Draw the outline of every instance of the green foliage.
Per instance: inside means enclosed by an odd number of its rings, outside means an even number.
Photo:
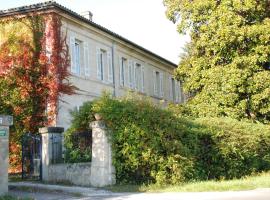
[[[91,160],[91,149],[92,151],[91,144],[92,140],[91,139],[91,131],[89,127],[89,122],[93,121],[94,119],[92,112],[92,102],[86,102],[81,106],[79,110],[75,109],[76,110],[71,111],[72,118],[71,127],[66,131],[65,136],[65,162],[70,163],[86,162],[90,162]]]
[[[101,99],[96,101],[93,106],[93,110],[102,116],[111,132],[110,136],[112,141],[113,153],[113,162],[116,169],[117,181],[121,183],[142,183],[175,184],[180,182],[194,180],[224,179],[238,178],[252,173],[270,169],[270,128],[265,125],[239,121],[227,118],[203,118],[193,120],[181,117],[170,109],[161,109],[148,102],[137,99],[113,99],[106,95]]]
[[[102,115],[108,126],[112,131],[111,137],[113,152],[113,162],[116,169],[117,180],[121,182],[142,183],[155,182],[159,184],[182,182],[192,178],[193,170],[193,162],[192,151],[189,147],[188,141],[196,141],[196,136],[180,130],[185,128],[181,120],[177,120],[175,116],[168,111],[159,109],[150,103],[137,99],[125,99],[119,100],[113,99],[105,95],[103,98],[95,102],[93,110]]]
[[[238,119],[247,118],[264,122],[270,120],[270,28],[270,1],[244,0],[246,1],[232,0],[222,0],[218,1],[208,0],[201,1],[197,0],[192,1],[188,0],[164,0],[167,11],[168,18],[177,23],[179,32],[188,32],[191,37],[191,42],[186,48],[187,53],[183,56],[176,73],[178,78],[184,82],[184,88],[186,92],[194,95],[188,103],[188,105],[194,116],[227,116]]]
[[[194,180],[217,180],[238,178],[258,172],[265,171],[270,169],[270,127],[259,123],[253,123],[246,121],[239,121],[228,118],[201,118],[195,119],[185,118],[181,116],[183,111],[175,112],[176,108],[172,106],[167,109],[161,109],[147,101],[135,97],[129,98],[115,99],[105,94],[103,97],[91,103],[84,104],[79,111],[72,112],[74,117],[71,129],[69,129],[68,133],[66,146],[73,151],[70,155],[70,161],[75,162],[82,157],[71,143],[75,141],[71,136],[78,130],[82,131],[88,129],[88,123],[93,120],[93,113],[99,113],[102,117],[110,131],[108,135],[112,142],[113,156],[113,163],[116,169],[117,183],[123,183],[144,184],[153,183],[159,185],[170,184],[177,184]]]
[[[205,128],[200,128],[202,133],[200,140],[200,151],[197,155],[197,164],[199,169],[202,169],[200,176],[205,179],[228,179],[239,178],[257,172],[268,170],[270,169],[270,130],[269,126],[261,124],[256,124],[248,122],[240,122],[236,120],[228,118],[203,118],[194,120],[193,122]]]

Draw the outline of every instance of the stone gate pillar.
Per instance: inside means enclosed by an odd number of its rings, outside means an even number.
[[[9,156],[9,125],[10,127],[13,123],[13,118],[10,116],[0,115],[0,196],[8,192],[8,176]]]
[[[42,180],[47,182],[50,181],[49,172],[49,165],[55,163],[56,163],[61,160],[62,160],[62,133],[64,132],[64,128],[60,127],[44,127],[39,129],[39,133],[41,134],[42,138]]]
[[[91,172],[91,176],[90,181],[92,186],[99,187],[101,187],[115,184],[116,180],[115,175],[115,169],[112,164],[112,151],[110,142],[107,133],[108,131],[103,121],[95,121],[90,123],[90,128],[92,128],[92,155]]]

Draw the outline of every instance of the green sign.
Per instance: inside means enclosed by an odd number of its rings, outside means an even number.
[[[7,135],[7,130],[0,130],[0,137],[3,137]]]

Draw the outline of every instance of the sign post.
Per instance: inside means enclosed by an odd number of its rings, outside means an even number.
[[[13,117],[4,115],[0,115],[0,196],[7,193],[8,191],[8,174],[9,156],[9,126],[13,125]]]

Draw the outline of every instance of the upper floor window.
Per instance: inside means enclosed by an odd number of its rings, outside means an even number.
[[[141,91],[142,89],[142,68],[140,64],[136,63],[135,64],[135,89]]]
[[[163,97],[164,95],[163,77],[163,73],[158,71],[154,70],[153,75],[154,73],[154,95],[158,97]]]
[[[70,38],[71,54],[71,72],[75,74],[80,75],[81,69],[81,50],[82,42],[78,40],[73,37]]]
[[[170,98],[173,102],[178,103],[180,103],[182,99],[181,98],[181,82],[174,79],[175,78],[170,77],[169,82],[170,80]]]
[[[77,39],[74,38],[76,37],[70,37],[71,56],[71,71],[73,74],[80,75],[85,74],[85,76],[90,76],[90,60],[89,47],[87,42],[83,42]]]
[[[127,59],[123,57],[121,57],[119,61],[120,61],[120,75],[119,73],[120,81],[120,86],[125,86],[125,70],[127,66]]]
[[[175,85],[176,87],[175,83],[175,79],[173,78],[170,79],[171,83],[171,89],[170,87],[172,100],[174,103],[176,100],[176,89]]]
[[[107,51],[103,49],[97,49],[97,76],[99,80],[104,81],[105,81],[105,72],[106,68],[108,71],[107,73],[108,77],[106,81],[110,82],[108,83],[113,83],[113,72],[112,59],[111,52]]]
[[[97,75],[98,79],[104,81],[104,71],[105,61],[106,55],[106,51],[101,49],[98,49],[97,52]]]
[[[145,88],[144,87],[144,66],[140,64],[135,62],[129,61],[128,71],[129,87],[138,91],[143,92],[144,92]]]

